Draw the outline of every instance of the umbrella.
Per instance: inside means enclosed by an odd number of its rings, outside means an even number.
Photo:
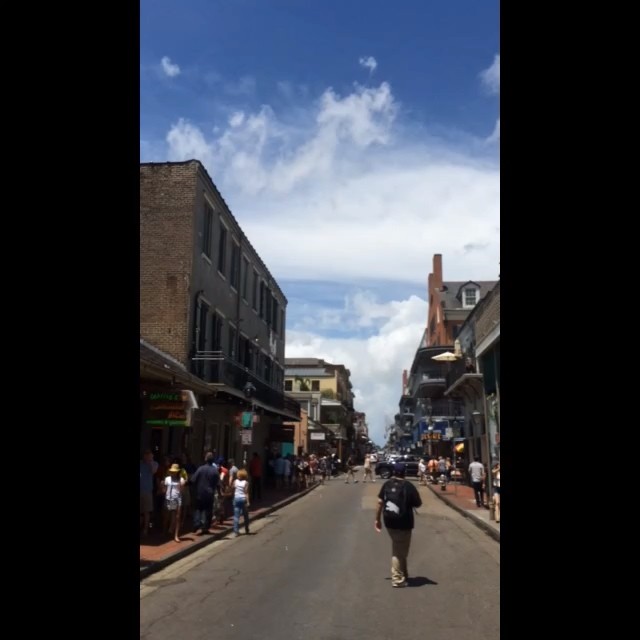
[[[433,360],[440,361],[450,362],[458,360],[459,357],[455,354],[451,352],[447,351],[439,355],[432,357]]]

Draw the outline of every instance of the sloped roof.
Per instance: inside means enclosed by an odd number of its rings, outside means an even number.
[[[443,286],[440,292],[440,297],[444,304],[445,309],[455,309],[463,307],[462,303],[463,302],[456,297],[462,287],[469,283],[477,284],[480,288],[480,300],[500,281],[474,281],[468,280],[466,281],[443,281]]]

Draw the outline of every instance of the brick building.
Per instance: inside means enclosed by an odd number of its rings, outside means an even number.
[[[287,299],[246,236],[204,167],[198,160],[169,163],[144,163],[140,165],[140,335],[143,340],[164,352],[205,383],[209,393],[203,392],[198,403],[202,413],[195,427],[184,433],[185,437],[171,439],[174,449],[186,446],[197,461],[205,449],[216,449],[219,454],[241,460],[242,453],[263,452],[269,446],[271,429],[280,429],[283,419],[299,419],[299,405],[284,395],[284,349]],[[240,417],[246,410],[257,414],[251,430],[251,443],[242,451]]]
[[[455,352],[458,335],[466,320],[476,307],[498,281],[444,281],[442,255],[436,253],[433,257],[433,270],[428,277],[428,322],[417,350],[408,376],[403,372],[401,397],[393,431],[394,443],[401,449],[434,455],[453,455],[452,439],[471,429],[469,414],[465,416],[465,406],[459,397],[446,397],[447,379],[451,371],[458,364],[447,360],[446,352]],[[433,360],[438,357],[445,357],[445,361]]]
[[[493,288],[497,281],[443,281],[443,274],[442,254],[434,254],[433,259],[433,270],[428,277],[428,297],[429,295],[427,346],[453,345],[461,326],[471,311],[487,292]]]

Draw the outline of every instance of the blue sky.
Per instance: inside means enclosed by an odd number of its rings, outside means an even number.
[[[286,356],[316,356],[343,363],[351,370],[358,410],[365,411],[375,440],[381,441],[384,427],[397,411],[403,368],[409,368],[426,322],[426,282],[434,252],[443,254],[445,279],[496,279],[499,272],[499,6],[497,2],[373,1],[236,0],[141,0],[141,161],[181,160],[194,157],[203,161],[241,225],[288,297]]]

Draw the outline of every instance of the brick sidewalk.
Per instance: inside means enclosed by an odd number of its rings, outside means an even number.
[[[498,541],[500,540],[500,524],[490,519],[490,510],[486,507],[477,507],[473,488],[467,485],[454,483],[448,483],[446,491],[442,491],[439,485],[429,485],[430,490],[453,508],[471,519]]]
[[[199,547],[227,533],[233,524],[233,517],[229,517],[221,524],[215,523],[209,530],[209,534],[195,535],[190,517],[186,519],[184,528],[181,532],[179,543],[174,541],[172,537],[154,528],[146,538],[140,538],[140,569],[147,568],[158,563],[165,564],[174,556],[182,557],[188,553],[192,547]],[[263,498],[252,502],[249,511],[250,521],[260,518],[272,509],[277,504],[287,499],[303,495],[305,490],[299,492],[288,490],[263,489]],[[243,516],[240,517],[240,528],[244,530]]]

